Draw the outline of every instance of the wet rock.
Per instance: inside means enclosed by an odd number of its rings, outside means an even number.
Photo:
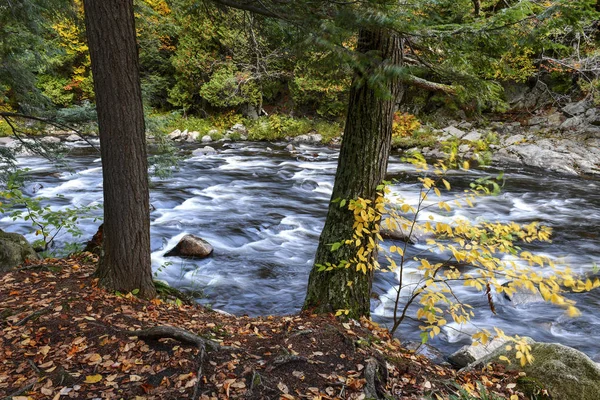
[[[448,361],[454,366],[458,368],[462,368],[467,366],[474,362],[483,358],[489,355],[501,346],[506,343],[506,340],[501,338],[494,338],[491,342],[484,344],[475,343],[470,345],[466,345],[448,357]]]
[[[207,143],[212,142],[212,139],[210,135],[204,135],[201,140],[202,143]]]
[[[285,150],[290,151],[290,152],[295,150],[295,148],[292,144],[288,144],[285,148]]]
[[[204,148],[200,148],[193,151],[192,154],[194,156],[200,156],[212,154],[216,154],[216,150],[213,147],[209,146],[205,146]]]
[[[511,295],[504,293],[504,297],[509,301],[515,306],[524,305],[534,303],[544,302],[545,301],[538,289],[532,291],[528,289],[519,287],[513,287],[517,291]],[[502,286],[508,287],[511,283],[506,283]]]
[[[213,247],[208,242],[201,238],[194,235],[188,234],[183,237],[176,246],[163,255],[166,257],[171,257],[175,256],[185,258],[205,258],[211,255],[213,251]]]
[[[551,398],[563,400],[597,400],[600,392],[600,367],[582,352],[560,344],[552,343],[536,343],[531,340],[531,353],[534,358],[534,363],[523,366],[515,358],[515,350],[507,351],[503,346],[487,356],[473,364],[468,368],[480,368],[491,362],[495,362],[505,365],[508,370],[518,370],[526,373],[526,380],[520,381],[534,383],[548,390]],[[501,355],[510,359],[510,364],[500,359]]]
[[[24,236],[16,233],[3,232],[0,228],[0,271],[5,271],[15,267],[30,259],[38,259],[39,257],[33,248],[25,238]]]

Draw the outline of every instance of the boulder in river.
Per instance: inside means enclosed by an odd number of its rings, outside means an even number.
[[[181,239],[177,245],[166,253],[165,252],[165,257],[175,256],[185,258],[205,258],[211,255],[213,251],[213,247],[205,240],[192,234],[187,234]]]
[[[322,140],[322,135],[317,133],[309,133],[311,134],[300,135],[293,138],[293,142],[296,143],[319,144],[320,144]]]
[[[23,235],[7,232],[0,230],[0,271],[5,271],[15,267],[30,259],[38,259],[39,257],[33,248],[28,242]]]
[[[492,362],[501,363],[509,370],[516,370],[526,372],[526,377],[520,379],[521,390],[527,391],[527,386],[532,387],[543,388],[547,390],[552,399],[563,400],[597,400],[600,395],[600,367],[582,352],[564,345],[553,343],[538,343],[531,341],[531,353],[534,358],[533,364],[521,366],[519,361],[515,359],[515,349],[508,351],[502,346],[486,357],[469,366],[478,369]],[[507,357],[511,363],[500,360],[501,356]]]
[[[205,155],[214,154],[216,153],[216,151],[213,147],[209,146],[205,146],[205,147],[194,150],[192,153],[193,156],[201,156]]]
[[[463,368],[470,364],[487,356],[507,342],[506,340],[501,338],[495,338],[490,342],[485,344],[473,343],[474,344],[464,346],[448,357],[448,361],[457,368]]]

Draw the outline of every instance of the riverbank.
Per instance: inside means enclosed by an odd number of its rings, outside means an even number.
[[[164,300],[145,301],[130,294],[109,293],[97,287],[93,274],[93,259],[88,253],[78,258],[44,260],[1,274],[0,302],[0,397],[18,399],[98,398],[161,399],[173,398],[206,399],[242,398],[255,399],[273,398],[288,399],[312,398],[331,399],[401,398],[406,399],[446,399],[456,394],[458,399],[475,399],[479,382],[482,390],[513,399],[526,397],[515,388],[519,373],[494,370],[457,372],[453,369],[433,364],[427,359],[403,348],[398,340],[390,337],[388,331],[367,320],[340,322],[330,315],[318,316],[305,313],[299,315],[251,318],[226,315],[199,306]],[[147,331],[157,326],[170,327],[160,332]]]

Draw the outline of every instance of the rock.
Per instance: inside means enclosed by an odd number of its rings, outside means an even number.
[[[65,138],[65,141],[70,142],[74,142],[82,140],[81,137],[75,134],[71,134]]]
[[[295,148],[292,144],[288,144],[285,148],[285,150],[290,151],[290,152],[295,150]]]
[[[405,227],[405,229],[397,222],[392,217],[384,220],[381,226],[380,234],[382,238],[387,239],[405,242],[412,244],[423,242],[427,239],[432,237],[432,235],[424,231],[417,226],[413,227],[412,234],[410,231],[410,227]]]
[[[38,259],[39,257],[33,248],[28,242],[22,234],[5,232],[0,229],[0,271],[5,271],[15,267],[30,259]]]
[[[60,138],[52,136],[46,136],[41,139],[41,142],[49,144],[57,144],[61,142]]]
[[[181,138],[182,133],[178,128],[167,135],[167,138],[171,140],[177,140]]]
[[[219,130],[216,129],[212,129],[208,131],[207,134],[208,135],[212,137],[213,135],[217,135],[219,134]],[[230,131],[226,132],[229,133],[233,133]]]
[[[205,258],[211,255],[213,251],[213,247],[208,242],[201,238],[187,233],[179,242],[176,246],[163,255],[169,257],[176,256],[184,258]]]
[[[489,355],[501,346],[506,343],[506,340],[501,338],[495,338],[490,342],[484,345],[484,344],[475,343],[470,345],[466,345],[448,357],[448,361],[457,368],[463,368]]]
[[[11,138],[12,137],[0,137],[0,146],[6,146],[10,147],[9,144],[10,144],[17,141],[16,140]]]
[[[200,148],[193,151],[192,154],[194,156],[201,156],[211,154],[216,154],[216,150],[213,147],[209,146],[205,146],[204,148]]]
[[[200,136],[200,132],[196,131],[193,131],[188,133],[186,141],[189,142],[193,142],[197,141]]]
[[[467,133],[453,126],[449,126],[445,128],[442,131],[446,134],[456,138],[462,138]]]
[[[590,104],[586,101],[584,100],[577,102],[569,103],[562,108],[562,111],[570,116],[576,116],[582,114],[583,114],[590,108]]]
[[[321,135],[317,133],[312,133],[310,134],[300,135],[293,138],[293,142],[296,143],[319,144],[322,140],[322,135]]]
[[[491,362],[496,362],[505,365],[508,370],[518,370],[526,373],[526,377],[523,381],[536,384],[548,390],[551,398],[558,400],[598,400],[600,392],[600,367],[583,353],[570,347],[554,343],[538,343],[531,341],[531,353],[534,358],[534,362],[523,367],[515,357],[515,350],[508,351],[503,347],[473,364],[469,368],[480,368]],[[500,360],[501,356],[507,357],[511,363]]]
[[[457,127],[461,129],[470,129],[474,126],[473,125],[472,123],[467,121],[462,121],[464,122],[460,122]]]
[[[432,363],[440,365],[443,364],[447,364],[446,358],[442,352],[436,348],[425,343],[417,342],[407,342],[402,345],[407,349],[413,351],[417,355],[421,355],[429,359]]]
[[[461,140],[470,141],[472,142],[480,140],[482,137],[482,133],[478,131],[474,130],[473,130],[461,138]]]
[[[525,141],[525,136],[520,134],[516,134],[516,135],[509,136],[508,138],[504,140],[504,146],[511,145],[522,143]]]
[[[530,291],[529,289],[518,287],[513,287],[517,291],[511,295],[504,293],[504,297],[511,302],[511,304],[515,306],[543,302],[545,301],[538,289],[535,289],[535,291]],[[502,286],[508,287],[510,283],[506,283]]]
[[[461,144],[458,148],[458,152],[461,154],[463,154],[469,151],[470,150],[470,146],[466,144]]]
[[[248,139],[247,135],[240,135],[240,140],[245,141]]]
[[[204,135],[201,140],[202,143],[207,143],[212,142],[212,139],[210,135]]]
[[[574,116],[576,117],[569,118],[564,121],[560,126],[560,130],[561,129],[565,130],[576,129],[582,125],[583,125],[585,121],[584,121],[583,117],[579,116]]]
[[[244,135],[248,133],[247,129],[243,124],[239,123],[237,123],[231,127],[231,131],[239,133]]]

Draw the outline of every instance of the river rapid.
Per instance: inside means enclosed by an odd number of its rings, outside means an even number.
[[[285,143],[272,144],[237,142],[214,145],[218,153],[195,157],[190,155],[195,145],[180,148],[186,157],[172,177],[165,180],[153,179],[151,187],[151,244],[153,268],[157,277],[179,288],[202,291],[204,295],[198,302],[238,315],[296,314],[302,307],[309,272],[330,197],[337,160],[337,149],[300,145],[293,154],[285,149]],[[498,165],[484,169],[452,172],[449,178],[455,191],[463,190],[476,178],[504,171],[506,182],[502,194],[478,199],[474,208],[457,209],[443,215],[436,214],[437,208],[429,210],[437,218],[448,220],[464,218],[474,221],[511,221],[526,223],[537,220],[554,228],[553,242],[528,245],[530,249],[570,265],[577,272],[589,274],[600,261],[600,181],[560,175],[534,169]],[[560,308],[538,302],[515,305],[500,296],[496,297],[497,315],[491,315],[485,295],[470,288],[456,288],[463,300],[477,308],[473,322],[478,327],[500,326],[508,334],[528,335],[539,341],[560,342],[581,350],[600,362],[600,290],[572,296],[584,314],[578,319],[568,319]],[[102,185],[101,166],[98,154],[82,143],[71,148],[68,167],[57,167],[39,157],[19,157],[19,165],[31,169],[26,193],[49,198],[54,208],[102,203]],[[397,276],[392,273],[377,273],[374,282],[373,319],[389,325]],[[398,178],[392,190],[409,202],[416,203],[419,194],[418,175],[413,166],[402,162],[393,155],[388,170],[389,178]],[[187,233],[202,237],[214,245],[214,255],[207,259],[196,261],[162,257]],[[430,343],[448,353],[471,341],[460,331],[470,333],[474,326],[451,326]],[[25,234],[28,239],[36,240],[29,222],[3,215],[0,219],[0,228]],[[419,340],[418,323],[408,321],[397,333],[401,340]],[[99,223],[84,219],[81,224],[84,240],[93,236]],[[58,238],[56,248],[73,239],[65,235]],[[408,264],[406,280],[415,274],[415,267]],[[417,244],[409,251],[418,252],[424,246]]]

